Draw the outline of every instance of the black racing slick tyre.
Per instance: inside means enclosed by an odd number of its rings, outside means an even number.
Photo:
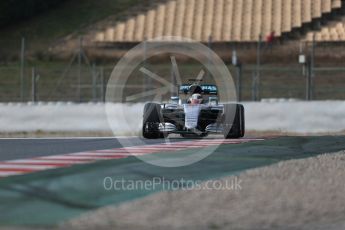
[[[240,104],[225,104],[224,106],[223,121],[223,134],[226,139],[234,138],[234,139],[243,137],[245,133],[245,121],[244,110],[244,106]]]
[[[159,131],[159,124],[161,121],[161,107],[159,104],[153,103],[148,103],[144,105],[143,118],[142,136],[147,139],[153,139],[164,138],[164,134]]]

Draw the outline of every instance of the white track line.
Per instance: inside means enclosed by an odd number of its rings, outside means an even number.
[[[0,138],[0,140],[81,140],[86,139],[84,140],[95,139],[112,139],[117,140],[115,139],[120,139],[137,138],[134,136],[120,136],[116,137],[112,136],[106,137],[91,137],[85,136],[87,137],[21,137],[17,138],[15,137],[11,138],[11,137],[4,138]]]
[[[98,156],[87,156],[71,155],[58,155],[56,156],[52,156],[42,157],[39,159],[46,159],[53,160],[51,159],[62,160],[71,160],[88,161],[94,161],[92,160],[102,159],[102,157]]]
[[[21,170],[21,169],[26,170],[26,169],[33,170],[40,170],[47,169],[56,168],[56,166],[52,166],[38,165],[31,165],[15,164],[1,164],[0,162],[0,170],[3,169],[13,169],[13,168]]]
[[[13,160],[9,161],[1,162],[0,163],[12,163],[16,164],[29,163],[33,163],[31,164],[38,163],[48,163],[46,164],[53,163],[58,163],[63,164],[74,163],[76,162],[72,162],[69,160],[58,160],[60,161],[54,160],[50,160],[35,158],[37,159],[25,159]],[[86,161],[81,161],[84,162]]]
[[[69,155],[74,156],[96,156],[94,157],[101,156],[120,156],[126,156],[141,155],[145,155],[148,153],[138,153],[120,152],[115,152],[111,151],[107,152],[100,152],[96,151],[94,152],[87,152],[73,153]]]
[[[26,172],[7,172],[3,171],[5,172],[0,171],[0,177],[6,177],[11,176],[24,174]]]
[[[63,158],[56,159],[50,158],[52,159],[39,158],[36,158],[32,159],[33,161],[44,162],[49,162],[64,163],[79,164],[83,164],[88,163],[92,160],[84,160],[68,159],[61,159]]]

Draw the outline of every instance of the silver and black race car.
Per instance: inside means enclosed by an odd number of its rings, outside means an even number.
[[[244,108],[242,104],[233,103],[225,104],[220,104],[218,98],[218,89],[216,85],[204,84],[197,84],[186,84],[179,86],[179,92],[178,96],[171,97],[171,102],[159,104],[157,103],[146,103],[144,108],[142,133],[144,138],[151,139],[163,138],[172,133],[179,134],[183,137],[204,137],[210,134],[214,134],[219,133],[223,134],[224,138],[240,138],[244,136],[245,131]]]

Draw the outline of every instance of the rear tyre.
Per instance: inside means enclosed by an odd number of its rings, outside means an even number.
[[[243,137],[245,133],[245,123],[244,110],[244,106],[240,104],[226,104],[224,105],[223,124],[223,134],[226,139],[234,138],[234,139]]]
[[[164,134],[163,133],[159,131],[159,126],[161,119],[161,107],[159,104],[153,103],[148,103],[144,105],[143,120],[142,134],[144,138],[149,139],[153,139],[164,138]]]

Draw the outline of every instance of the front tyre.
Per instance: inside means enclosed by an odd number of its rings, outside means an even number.
[[[245,133],[245,123],[244,110],[244,106],[241,104],[225,104],[224,106],[223,121],[223,134],[225,139],[227,139],[234,138],[234,139],[243,137]]]
[[[153,139],[164,138],[164,134],[159,131],[159,125],[162,119],[161,118],[161,107],[159,104],[153,103],[148,103],[144,105],[143,119],[142,136],[147,139]]]

